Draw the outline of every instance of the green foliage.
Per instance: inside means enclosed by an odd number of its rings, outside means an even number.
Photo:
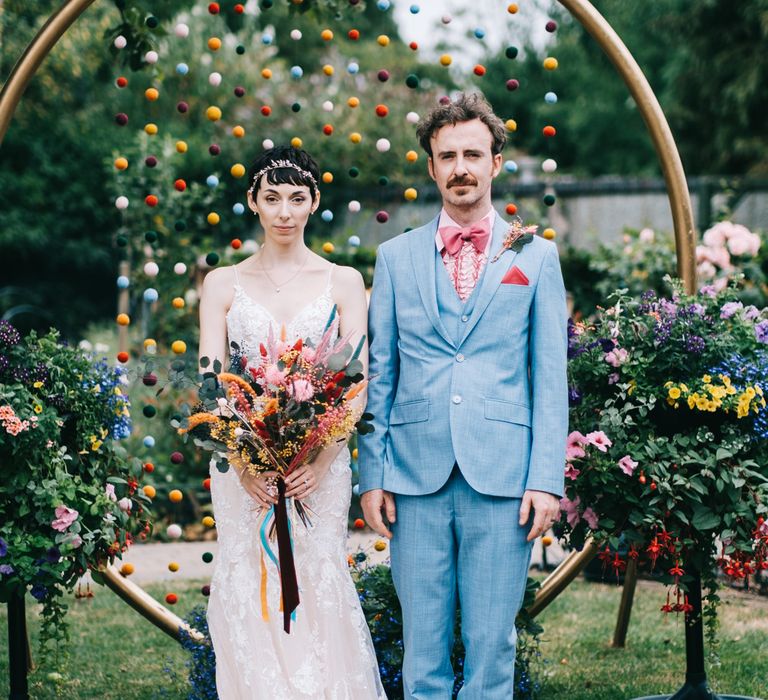
[[[129,459],[125,450],[114,441],[129,434],[129,402],[122,390],[121,372],[93,359],[80,350],[60,343],[56,332],[39,338],[34,332],[23,340],[11,325],[0,321],[0,459],[6,468],[0,491],[0,598],[21,594],[30,586],[32,595],[44,604],[41,646],[67,639],[62,596],[86,570],[107,564],[128,547],[135,536],[149,532],[149,501],[137,488],[142,465],[137,460]]]

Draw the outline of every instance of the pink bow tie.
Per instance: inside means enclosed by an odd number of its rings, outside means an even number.
[[[477,252],[480,253],[484,252],[490,235],[490,230],[487,221],[481,221],[480,223],[465,227],[450,226],[440,227],[439,233],[446,249],[450,255],[455,256],[461,249],[465,241],[471,241]]]

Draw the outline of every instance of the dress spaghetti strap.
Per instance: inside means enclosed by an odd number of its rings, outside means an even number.
[[[327,284],[326,289],[326,294],[330,295],[332,290],[332,277],[336,264],[332,263],[329,271]]]
[[[237,268],[237,264],[234,264],[233,266],[235,281],[234,285],[235,287],[239,287],[239,278]]]

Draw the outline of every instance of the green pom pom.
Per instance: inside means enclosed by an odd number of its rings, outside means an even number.
[[[420,80],[418,76],[414,74],[409,74],[406,79],[406,84],[408,88],[414,89],[418,88],[420,84]]]
[[[126,247],[128,244],[128,238],[124,235],[118,235],[116,238],[116,244],[120,247]]]
[[[159,25],[159,21],[157,17],[151,15],[146,18],[145,23],[148,28],[153,29],[157,28]]]
[[[212,267],[217,265],[220,261],[220,257],[217,253],[213,252],[207,254],[205,259],[207,264]]]
[[[158,235],[156,231],[150,230],[151,231],[147,231],[144,235],[146,241],[150,243],[155,243],[158,239]]]
[[[348,172],[349,172],[350,177],[355,178],[359,176],[360,172],[359,168],[355,167],[351,167]]]
[[[202,561],[206,563],[210,563],[213,559],[213,554],[210,552],[204,552],[202,555]]]
[[[240,44],[235,48],[236,52],[239,56],[244,54],[246,50],[244,45]]]
[[[145,417],[149,418],[153,418],[157,414],[157,410],[155,406],[151,405],[144,406],[142,411]]]
[[[385,176],[382,176],[378,178],[378,184],[382,186],[385,186],[389,184],[389,178]]]
[[[508,59],[515,59],[518,55],[519,51],[517,47],[513,46],[509,46],[505,51],[505,54]]]
[[[549,194],[548,194],[543,197],[543,203],[547,206],[552,206],[556,203],[556,199],[555,195]]]
[[[180,219],[175,222],[174,227],[174,228],[177,232],[181,232],[186,230],[186,224],[185,220],[181,219]]]

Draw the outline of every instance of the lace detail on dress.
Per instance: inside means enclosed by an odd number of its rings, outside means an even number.
[[[301,599],[290,634],[284,633],[279,605],[279,578],[275,566],[267,564],[269,621],[263,620],[260,599],[260,546],[257,538],[260,519],[256,504],[242,487],[234,470],[223,473],[211,467],[211,491],[220,547],[212,580],[208,611],[208,620],[217,660],[217,690],[220,700],[381,700],[385,698],[370,635],[348,567],[346,551],[348,513],[351,495],[350,457],[348,450],[341,451],[316,491],[305,500],[314,513],[312,528],[295,523],[293,529],[295,559]],[[244,355],[256,352],[272,328],[275,333],[280,328],[271,314],[236,285],[233,303],[227,315],[228,337],[240,346]],[[321,338],[333,306],[330,287],[305,307],[286,326],[288,339],[309,338],[316,343]]]

